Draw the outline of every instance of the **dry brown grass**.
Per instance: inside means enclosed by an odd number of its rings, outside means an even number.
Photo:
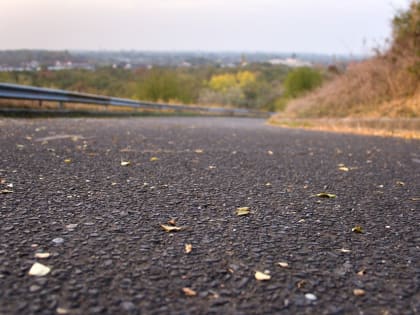
[[[286,110],[279,115],[284,117],[309,118],[332,117],[355,117],[373,118],[386,117],[393,118],[400,117],[411,118],[420,117],[420,88],[414,95],[408,96],[402,96],[395,98],[388,97],[379,94],[375,94],[374,89],[368,89],[370,81],[366,80],[365,84],[355,78],[350,80],[347,74],[327,84],[316,91],[301,98],[291,101],[288,105]],[[357,84],[363,87],[359,89],[356,87],[352,88]],[[344,81],[353,81],[349,84]]]
[[[269,124],[282,127],[291,128],[302,128],[306,129],[324,131],[346,133],[365,135],[370,135],[388,137],[399,137],[409,139],[420,139],[420,119],[391,119],[387,118],[375,119],[356,119],[352,118],[336,119],[327,118],[315,119],[286,119],[275,116],[269,120]]]
[[[345,73],[336,77],[317,90],[301,98],[290,101],[282,117],[316,118],[326,117],[420,117],[420,28],[420,2],[416,0],[411,3],[410,10],[404,13],[399,13],[394,20],[393,39],[389,49],[383,53],[378,51],[374,58],[361,62],[349,65]]]
[[[61,109],[58,102],[53,102],[43,101],[41,107],[39,101],[23,100],[18,100],[0,99],[0,108],[24,109],[37,110],[53,110],[62,109],[76,112],[103,113],[111,113],[109,114],[118,113],[125,114],[148,113],[157,113],[158,111],[154,109],[140,108],[127,107],[121,106],[105,106],[92,104],[70,103],[64,103]],[[176,111],[173,110],[163,110],[158,112],[167,113],[171,113]]]
[[[35,109],[50,110],[59,109],[60,107],[58,102],[51,102],[43,101],[41,107],[39,101],[23,100],[16,100],[0,99],[0,108],[9,108],[30,109],[34,110]],[[64,109],[72,110],[77,111],[92,111],[103,112],[136,112],[140,110],[133,108],[129,107],[111,106],[100,106],[92,104],[66,103],[64,105]]]

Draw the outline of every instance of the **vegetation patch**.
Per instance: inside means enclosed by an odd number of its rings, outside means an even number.
[[[285,110],[279,117],[298,118],[346,117],[364,117],[377,118],[382,117],[403,118],[411,118],[420,117],[420,0],[412,1],[408,10],[397,14],[393,20],[393,31],[389,46],[385,51],[376,50],[375,56],[368,60],[350,64],[344,74],[335,75],[319,88],[310,94],[291,93],[293,97],[300,96],[288,102]],[[286,91],[288,82],[286,78]]]

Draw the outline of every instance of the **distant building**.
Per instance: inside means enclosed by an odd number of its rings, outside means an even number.
[[[183,67],[188,68],[192,66],[191,63],[184,61],[180,63],[179,66],[179,67]]]
[[[52,71],[68,70],[75,69],[80,69],[92,71],[96,69],[95,68],[94,66],[87,63],[74,63],[70,61],[66,62],[56,61],[54,66],[47,66],[47,70]]]
[[[272,59],[268,61],[270,64],[275,65],[283,65],[291,67],[302,67],[306,66],[308,67],[312,67],[312,63],[306,61],[300,60],[296,58],[289,58],[283,59],[275,58],[277,59]]]

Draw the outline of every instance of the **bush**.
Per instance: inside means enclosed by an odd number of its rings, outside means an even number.
[[[285,81],[285,97],[296,97],[321,85],[322,83],[322,77],[321,73],[317,70],[307,67],[301,67],[295,69],[288,74]]]

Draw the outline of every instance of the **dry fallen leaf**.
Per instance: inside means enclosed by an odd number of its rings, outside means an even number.
[[[366,274],[366,270],[367,269],[363,268],[361,270],[357,272],[357,275],[360,276],[364,276]]]
[[[120,165],[121,163],[121,166],[128,166],[132,163],[129,161],[121,161]]]
[[[49,253],[35,253],[35,258],[42,259],[48,258],[52,255]]]
[[[304,288],[307,282],[306,280],[301,280],[297,282],[296,285],[299,289],[300,289]]]
[[[256,271],[255,275],[255,279],[259,281],[263,281],[270,280],[271,278],[271,276],[265,273],[258,271]]]
[[[341,247],[340,252],[345,253],[349,253],[352,251],[349,249],[342,248]]]
[[[250,212],[250,208],[248,207],[238,207],[236,210],[236,215],[239,216],[248,215]]]
[[[352,232],[359,233],[363,233],[363,228],[360,226],[356,226],[352,228]]]
[[[187,254],[191,253],[192,249],[192,244],[185,244],[185,253]]]
[[[51,268],[36,262],[35,262],[30,269],[28,274],[34,276],[44,276],[48,274],[51,270]]]
[[[340,167],[339,168],[340,171],[348,172],[349,170],[349,168],[344,166],[342,166]]]
[[[273,155],[274,154],[273,151],[270,150],[266,152],[270,155]]]
[[[67,164],[69,164],[73,161],[70,159],[66,159],[63,161]]]
[[[78,224],[72,223],[74,224],[69,224],[64,227],[69,230],[73,230],[77,228]]]
[[[2,178],[0,178],[0,184],[5,184],[6,182],[6,180]]]
[[[160,225],[164,231],[169,232],[175,232],[180,231],[183,229],[180,227],[173,226],[161,224]]]
[[[182,290],[186,296],[196,296],[197,294],[197,292],[187,287],[184,287]]]
[[[212,165],[211,165],[207,168],[212,169],[216,169],[216,166]]]
[[[198,154],[200,154],[204,152],[202,149],[196,149],[194,152]]]
[[[354,295],[357,296],[364,296],[366,292],[364,291],[366,290],[360,289],[354,289],[353,292]]]
[[[58,307],[56,310],[57,314],[62,315],[69,314],[70,312],[70,310],[64,308]]]
[[[324,198],[336,198],[336,195],[334,194],[323,192],[316,194],[317,197]]]
[[[2,189],[4,190],[0,190],[0,194],[6,194],[13,193],[13,191],[8,189]]]
[[[152,161],[157,161],[160,159],[157,157],[151,157],[150,160],[150,161],[154,162]]]
[[[405,186],[405,183],[401,181],[397,181],[396,184],[399,186]]]
[[[169,220],[168,223],[170,225],[175,226],[176,224],[176,220],[173,218]]]
[[[286,262],[278,262],[278,265],[283,268],[288,268],[289,266],[290,265]]]

